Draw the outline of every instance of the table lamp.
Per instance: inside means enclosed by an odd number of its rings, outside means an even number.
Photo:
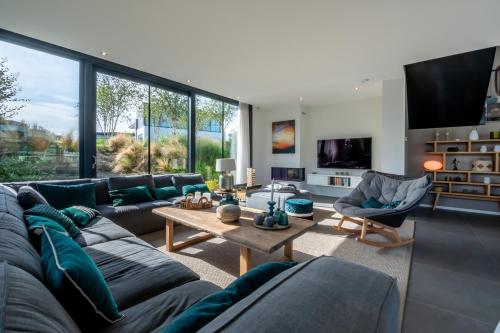
[[[231,172],[236,169],[235,159],[231,158],[226,158],[222,159],[216,159],[216,172],[220,172],[219,181],[219,187],[221,190],[225,190],[229,191],[233,189],[234,182],[234,178]]]

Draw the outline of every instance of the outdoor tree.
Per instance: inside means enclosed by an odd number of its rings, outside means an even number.
[[[15,97],[21,90],[19,86],[17,81],[18,77],[18,73],[11,73],[7,65],[7,58],[0,58],[0,118],[9,118],[15,116],[19,110],[26,106],[23,104],[17,104],[15,105],[11,102],[24,102],[27,100],[15,98]]]
[[[136,108],[143,97],[144,93],[140,87],[140,85],[135,82],[103,74],[99,74],[97,77],[96,100],[96,119],[99,127],[105,136],[109,138],[115,134],[117,126],[120,121],[126,122],[131,121],[130,110]]]
[[[171,126],[172,135],[177,135],[179,129],[187,129],[188,121],[188,108],[186,96],[160,89],[156,89],[152,88],[151,97],[150,120],[155,132],[155,137],[159,137],[161,127],[165,122],[169,122]]]
[[[196,127],[197,130],[202,130],[207,127],[210,123],[210,121],[214,120],[222,126],[226,127],[234,118],[238,112],[238,108],[229,104],[218,101],[213,99],[205,98],[197,98]]]

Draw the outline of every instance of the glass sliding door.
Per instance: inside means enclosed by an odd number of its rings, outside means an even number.
[[[148,121],[146,114],[145,121],[146,125],[150,124],[151,172],[156,174],[167,173],[179,173],[187,171],[188,148],[188,134],[189,100],[188,96],[176,93],[163,89],[155,87],[151,87],[150,107],[150,121]]]
[[[0,41],[0,182],[34,180],[79,178],[79,62],[3,41]]]
[[[144,84],[115,76],[97,72],[96,77],[96,159],[97,177],[107,177],[122,174],[140,174],[148,172],[148,159],[147,126],[144,121],[149,111],[148,96],[149,86]]]
[[[223,158],[232,158],[236,159],[237,153],[237,148],[239,123],[240,119],[239,107],[235,105],[224,103],[224,147]]]
[[[206,180],[213,180],[217,179],[218,175],[215,171],[215,160],[222,157],[222,138],[223,116],[223,102],[199,95],[196,95],[196,122],[195,126],[196,130],[195,172],[202,174]]]

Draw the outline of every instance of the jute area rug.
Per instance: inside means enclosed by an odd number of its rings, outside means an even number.
[[[300,262],[322,255],[334,256],[381,271],[396,278],[398,283],[401,299],[401,313],[403,313],[410,268],[412,251],[412,245],[393,249],[383,249],[366,245],[356,241],[354,237],[337,232],[332,226],[338,223],[340,216],[332,208],[314,208],[315,215],[314,219],[318,221],[318,225],[294,241],[293,259]],[[239,273],[239,247],[219,238],[209,240],[168,255],[184,264],[200,275],[201,279],[209,281],[223,288],[236,279]],[[165,245],[165,231],[160,231],[140,236],[146,241],[162,251],[166,252]],[[279,260],[284,253],[280,250],[273,254],[265,254],[254,251],[252,259],[254,265],[270,261]],[[411,238],[414,234],[414,217],[409,217],[398,230],[402,238]],[[198,234],[198,231],[179,225],[175,229],[175,240],[186,239]],[[372,234],[373,239],[384,240],[381,236]],[[355,225],[344,224],[350,228]]]

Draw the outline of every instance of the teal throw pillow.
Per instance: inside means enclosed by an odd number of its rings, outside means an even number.
[[[372,197],[370,197],[370,198],[363,202],[361,205],[362,208],[380,208],[384,205],[376,199]]]
[[[154,200],[147,186],[145,185],[138,186],[122,189],[109,191],[109,193],[113,203],[113,206],[121,206],[144,202],[152,201]]]
[[[63,209],[59,212],[68,218],[75,224],[79,227],[84,227],[94,218],[99,215],[99,211],[94,209],[82,206],[74,206]]]
[[[38,204],[33,207],[29,209],[24,212],[25,217],[33,216],[37,216],[44,217],[56,222],[62,226],[68,233],[72,238],[77,237],[81,233],[77,226],[73,223],[72,219],[71,219],[56,209],[48,205],[42,204]]]
[[[381,208],[386,209],[393,209],[397,207],[402,202],[400,201],[394,201],[388,204],[384,204]]]
[[[158,188],[154,190],[154,192],[156,199],[161,200],[166,200],[170,198],[178,196],[178,193],[175,187],[173,186],[168,186],[166,187]]]
[[[54,230],[63,234],[69,237],[69,234],[63,226],[57,222],[45,217],[39,216],[32,216],[30,215],[25,217],[28,226],[28,230],[38,235],[41,235],[41,230],[44,226],[49,229]]]
[[[193,185],[184,185],[182,188],[182,193],[185,197],[188,194],[197,192],[198,191],[202,193],[210,192],[207,185],[205,184],[197,184]]]
[[[236,303],[249,295],[261,286],[282,272],[296,265],[296,262],[272,262],[258,266],[243,275],[224,289],[208,296],[199,301],[180,314],[171,324],[167,326],[163,333],[184,333],[195,332],[199,330],[226,310]]]
[[[58,232],[44,227],[41,242],[41,258],[47,285],[78,325],[90,331],[116,322],[122,318],[115,301],[101,273],[96,265],[84,250],[72,239]]]
[[[52,206],[60,210],[71,206],[78,205],[84,206],[96,209],[95,187],[95,183],[89,183],[74,185],[59,185],[43,184],[39,183],[37,186],[38,190],[48,202]]]

